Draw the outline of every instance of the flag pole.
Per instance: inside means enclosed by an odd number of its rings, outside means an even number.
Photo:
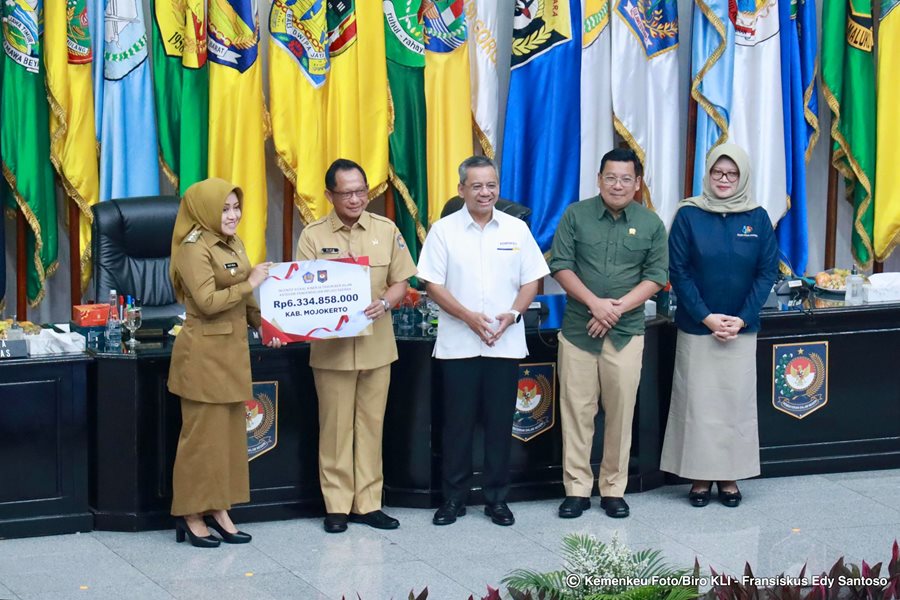
[[[282,260],[289,263],[293,258],[292,246],[293,224],[293,214],[294,206],[293,201],[294,189],[292,184],[288,178],[284,176],[283,215],[283,220],[282,235],[283,239],[282,250]]]
[[[16,261],[17,290],[16,295],[16,318],[19,322],[27,320],[27,300],[26,295],[27,283],[26,230],[27,224],[24,214],[20,208],[16,209],[17,217],[17,223],[16,244],[17,248]]]
[[[698,106],[696,101],[691,94],[689,97],[687,132],[685,158],[684,198],[693,196],[693,176],[696,157],[696,139],[697,117]]]
[[[394,191],[393,186],[389,184],[386,190],[384,195],[385,199],[385,216],[392,221],[396,222],[396,212],[394,198]]]
[[[837,223],[837,201],[838,173],[829,156],[828,180],[826,213],[824,270],[834,268],[835,264],[836,235]]]
[[[81,303],[81,274],[80,231],[80,210],[76,203],[73,199],[69,198],[68,207],[70,274],[70,290],[71,302],[73,306]]]
[[[873,37],[873,43],[872,54],[875,65],[874,71],[875,75],[876,98],[877,98],[878,80],[878,54],[879,24],[881,13],[881,6],[879,2],[873,2],[871,7],[872,11]],[[879,261],[873,256],[873,273],[882,273],[884,268],[883,262]],[[873,232],[873,249],[874,247],[874,230]],[[877,107],[876,112],[877,115]]]

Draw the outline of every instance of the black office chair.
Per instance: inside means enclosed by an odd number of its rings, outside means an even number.
[[[184,312],[184,307],[177,303],[169,275],[170,256],[172,235],[180,201],[178,197],[156,196],[105,201],[93,206],[92,243],[94,295],[97,302],[106,302],[110,289],[115,289],[119,295],[130,295],[142,301],[144,319],[171,317]]]
[[[523,205],[504,199],[498,199],[495,209],[520,219],[530,224],[530,218],[532,213],[531,209]],[[464,200],[458,196],[456,196],[447,201],[441,213],[441,218],[460,210],[464,205]]]

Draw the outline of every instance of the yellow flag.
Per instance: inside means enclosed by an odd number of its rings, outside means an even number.
[[[264,143],[269,129],[262,88],[262,73],[258,54],[259,40],[257,2],[253,0],[209,0],[208,58],[210,62],[209,107],[209,176],[228,180],[243,189],[242,217],[238,231],[252,265],[264,261],[266,256],[267,189],[266,185]]]
[[[469,51],[467,44],[467,27],[464,12],[463,0],[423,0],[421,13],[425,29],[425,93],[427,112],[428,215],[430,224],[439,219],[441,211],[448,200],[457,195],[458,169],[461,162],[473,154],[473,135],[470,88]]]
[[[900,0],[889,0],[882,3],[882,11],[878,34],[877,80],[878,84],[877,111],[878,131],[877,135],[875,211],[874,218],[874,249],[877,260],[885,261],[900,241],[900,168],[900,153],[895,140],[897,110],[894,104],[900,99],[900,81],[896,75],[900,70]]]
[[[83,291],[91,276],[91,258],[90,247],[92,215],[90,206],[99,201],[99,172],[96,146],[92,78],[92,46],[86,0],[68,0],[68,2],[49,2],[45,4],[45,58],[47,94],[50,107],[51,160],[58,173],[67,195],[80,209],[80,238],[79,243],[82,285]]]
[[[279,167],[294,185],[294,200],[304,221],[308,222],[327,214],[329,207],[324,195],[324,174],[331,162],[338,158],[347,158],[360,164],[366,172],[372,198],[386,190],[388,158],[389,109],[382,10],[381,3],[373,1],[346,1],[328,4],[323,0],[300,3],[274,0],[270,21],[270,97],[274,138]]]

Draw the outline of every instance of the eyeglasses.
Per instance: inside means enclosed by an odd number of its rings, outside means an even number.
[[[617,184],[617,182],[626,187],[631,185],[635,183],[636,179],[635,177],[629,176],[618,177],[613,175],[608,175],[601,178],[604,184],[611,187]]]
[[[354,190],[346,191],[330,191],[333,197],[343,201],[347,201],[355,197],[361,200],[368,198],[368,187],[363,189]]]
[[[739,179],[740,175],[739,171],[723,171],[719,169],[712,169],[710,172],[710,177],[716,181],[720,181],[724,178],[727,182],[734,183]]]
[[[489,183],[485,184],[481,183],[474,183],[469,186],[472,191],[478,193],[485,189],[490,192],[496,192],[498,188],[498,183]]]

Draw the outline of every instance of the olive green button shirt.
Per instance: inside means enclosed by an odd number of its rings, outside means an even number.
[[[617,219],[608,210],[600,197],[596,196],[571,205],[566,209],[555,234],[549,266],[552,273],[567,269],[573,271],[589,290],[599,298],[621,298],[643,281],[649,280],[663,286],[667,283],[668,259],[666,227],[653,211],[633,202],[622,211]],[[569,296],[563,318],[562,332],[566,339],[584,351],[600,353],[605,338],[610,338],[616,349],[621,350],[633,336],[644,334],[644,309],[643,304],[622,315],[616,325],[603,337],[593,338],[588,335],[587,324],[591,316],[586,305]]]

